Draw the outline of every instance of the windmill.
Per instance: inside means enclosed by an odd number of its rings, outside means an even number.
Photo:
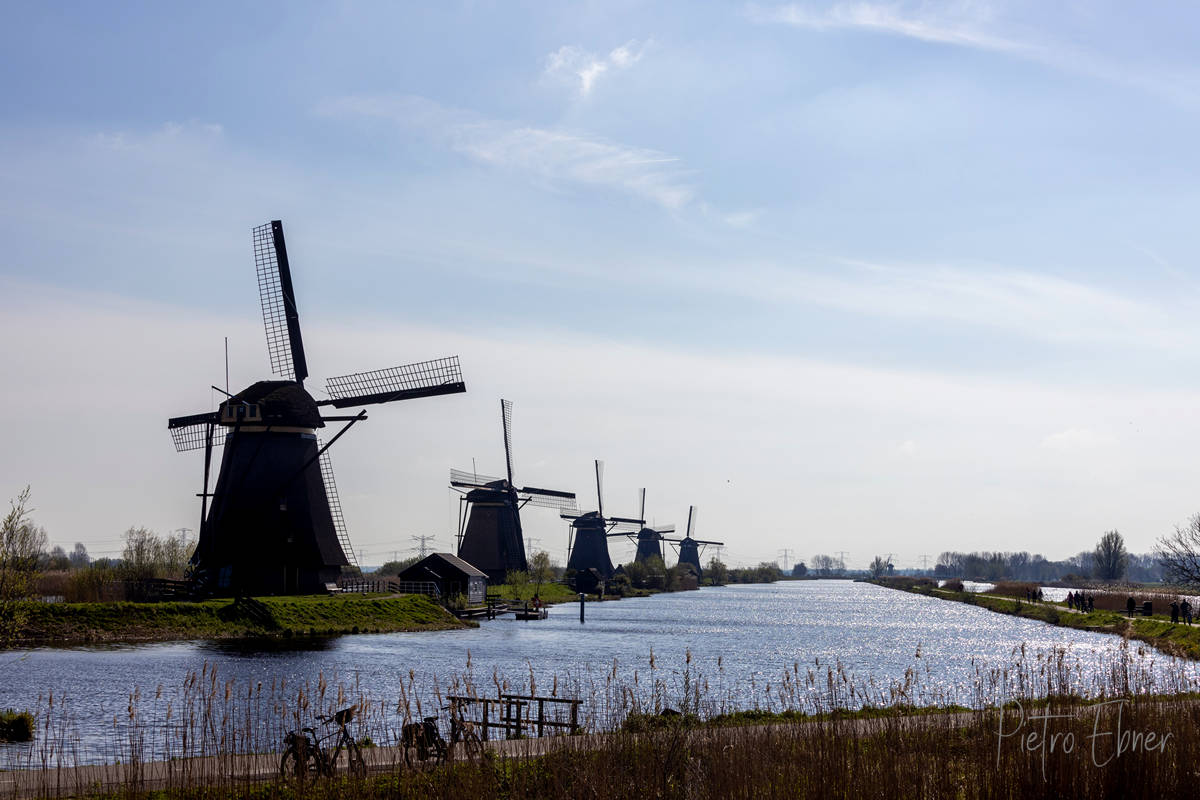
[[[501,399],[503,433],[506,461],[506,478],[497,478],[451,469],[450,486],[464,492],[460,500],[458,544],[458,557],[487,574],[490,583],[504,583],[507,572],[528,570],[519,511],[526,505],[546,507],[569,513],[576,510],[575,493],[532,487],[517,488],[513,482],[513,464],[511,430],[512,402]]]
[[[677,565],[690,565],[698,579],[702,576],[702,571],[700,559],[701,552],[705,546],[711,545],[720,547],[725,546],[723,542],[704,540],[698,540],[693,537],[696,519],[696,506],[690,506],[685,538],[681,539],[664,539],[676,547],[678,554]]]
[[[225,594],[307,593],[321,590],[354,563],[327,450],[354,424],[366,418],[365,408],[354,415],[321,416],[321,407],[340,409],[465,391],[457,356],[327,379],[328,400],[316,401],[304,387],[308,371],[281,221],[274,221],[253,229],[253,247],[271,367],[278,379],[259,381],[235,394],[225,396],[217,411],[169,419],[168,426],[178,451],[205,450],[199,541],[191,560],[193,576],[200,591]],[[213,447],[225,446],[215,487],[208,493]],[[331,421],[346,424],[323,445],[317,431]]]
[[[654,557],[663,560],[662,542],[664,541],[664,534],[675,532],[675,526],[671,524],[652,528],[645,525],[637,532],[630,531],[621,533],[629,537],[630,541],[636,543],[637,547],[634,558],[636,563],[644,563]],[[645,518],[645,505],[646,491],[644,487],[640,492],[640,517]]]
[[[605,517],[603,511],[603,462],[595,460],[598,510],[580,515],[566,512],[559,514],[564,519],[572,520],[568,543],[569,555],[567,568],[578,573],[594,568],[603,579],[610,578],[614,571],[609,553],[607,540],[609,536],[626,536],[628,526],[637,526],[634,530],[641,529],[645,520],[620,517]],[[615,528],[623,529],[614,533]]]

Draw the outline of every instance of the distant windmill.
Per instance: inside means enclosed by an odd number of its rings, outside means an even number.
[[[177,451],[205,449],[199,540],[191,561],[193,575],[201,591],[225,594],[307,593],[321,590],[354,562],[327,451],[354,423],[367,418],[365,409],[352,416],[321,416],[320,407],[342,408],[464,392],[458,356],[328,379],[329,400],[316,401],[303,387],[308,373],[282,225],[278,220],[253,230],[254,253],[272,371],[281,379],[257,382],[222,401],[217,411],[170,419],[168,423]],[[213,446],[225,446],[214,492],[208,492]],[[332,421],[347,423],[325,445],[318,440],[316,431]]]
[[[450,485],[454,488],[468,490],[460,500],[458,557],[486,573],[490,582],[503,584],[507,571],[527,571],[527,562],[519,510],[527,504],[552,508],[567,513],[576,511],[575,493],[532,487],[516,488],[513,483],[513,462],[511,428],[512,402],[501,399],[503,433],[506,462],[506,478],[497,478],[451,469]],[[468,508],[464,518],[464,504]]]
[[[644,526],[644,518],[605,517],[603,510],[603,462],[595,460],[598,510],[580,515],[572,513],[559,514],[564,519],[571,520],[571,531],[568,545],[569,555],[567,568],[578,573],[594,568],[604,580],[610,577],[614,571],[609,553],[607,540],[609,536],[626,536],[627,530],[612,532],[615,528],[635,526],[634,531]]]
[[[675,526],[671,524],[659,526],[653,528],[645,526],[635,532],[624,532],[637,546],[634,561],[638,563],[644,563],[655,557],[662,561],[663,557],[662,543],[664,539],[664,534],[675,532]],[[642,488],[640,492],[640,517],[645,519],[645,511],[646,489]]]
[[[705,546],[711,545],[721,547],[725,546],[723,542],[695,539],[693,535],[696,522],[696,507],[690,505],[685,539],[663,539],[670,542],[673,546],[677,545],[678,559],[677,565],[690,565],[698,578],[702,576],[702,571],[700,558],[701,552]]]

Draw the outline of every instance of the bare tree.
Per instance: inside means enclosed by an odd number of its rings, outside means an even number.
[[[1156,554],[1163,569],[1164,580],[1181,585],[1200,586],[1200,514],[1194,514],[1183,526],[1175,525],[1175,532],[1159,538]]]
[[[21,629],[25,618],[24,603],[34,591],[39,558],[46,544],[46,535],[44,530],[32,523],[29,516],[31,511],[28,507],[30,488],[26,487],[11,503],[11,510],[0,522],[0,647],[7,645]]]
[[[812,557],[812,567],[820,577],[825,577],[830,576],[837,565],[837,561],[829,555],[823,554],[819,554]]]
[[[883,575],[888,569],[888,564],[886,560],[879,556],[875,556],[869,567],[872,577],[877,579]]]
[[[1104,533],[1097,545],[1093,554],[1093,562],[1094,574],[1102,580],[1118,580],[1124,576],[1128,567],[1128,554],[1121,534],[1115,529]]]

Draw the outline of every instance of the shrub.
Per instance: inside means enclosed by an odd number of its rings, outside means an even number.
[[[27,711],[18,712],[11,709],[0,711],[0,742],[22,742],[29,741],[33,738],[34,720],[32,714]]]

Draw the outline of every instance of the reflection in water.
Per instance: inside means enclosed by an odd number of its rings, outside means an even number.
[[[197,642],[196,649],[198,654],[207,654],[214,658],[223,655],[247,657],[255,657],[281,653],[316,653],[336,650],[339,637],[318,636],[320,637],[298,637],[287,639],[268,639],[262,638],[217,640]]]
[[[605,714],[620,703],[620,685],[678,696],[684,684],[698,686],[719,708],[792,705],[809,708],[820,696],[827,669],[841,670],[858,689],[846,704],[888,700],[900,688],[907,702],[992,703],[1014,689],[1014,660],[1032,667],[1037,686],[1056,681],[1080,692],[1095,691],[1122,655],[1119,637],[1064,628],[868,584],[827,580],[734,586],[589,605],[586,624],[580,624],[575,606],[556,606],[546,621],[523,622],[503,618],[466,630],[348,636],[316,640],[300,638],[278,642],[184,642],[98,648],[39,649],[13,655],[0,682],[0,707],[41,708],[52,690],[61,709],[65,698],[85,758],[101,757],[113,748],[135,688],[148,715],[163,714],[191,673],[200,674],[226,697],[250,697],[255,687],[266,687],[286,699],[295,687],[340,684],[378,701],[380,725],[395,727],[397,706],[420,700],[426,710],[439,703],[434,695],[456,680],[494,694],[497,687],[551,689],[584,697],[592,724],[606,724]],[[1173,689],[1196,674],[1193,665],[1176,665],[1152,652],[1139,666],[1142,682],[1175,675]],[[1068,652],[1046,659],[1048,651],[1065,646]],[[273,743],[278,732],[273,728],[261,734]]]

